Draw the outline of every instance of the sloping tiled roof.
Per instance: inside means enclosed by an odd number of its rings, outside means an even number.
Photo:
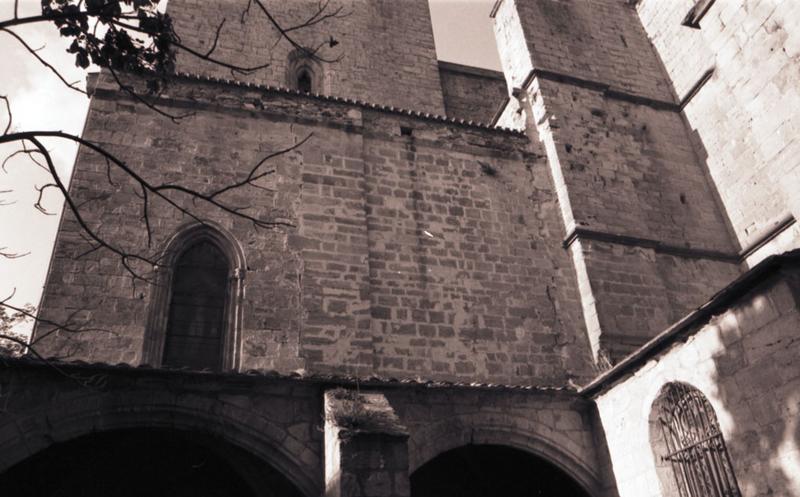
[[[524,136],[524,131],[503,127],[494,126],[490,123],[486,123],[454,118],[397,107],[378,104],[356,99],[313,93],[307,93],[285,87],[246,82],[233,79],[228,79],[198,74],[179,72],[171,77],[186,81],[194,81],[255,89],[266,92],[287,95],[291,95],[331,102],[353,105],[367,109],[407,116],[437,122],[511,134],[520,136]]]
[[[677,342],[697,333],[710,318],[726,310],[739,298],[787,264],[797,265],[800,261],[800,248],[780,255],[773,255],[767,258],[714,295],[711,299],[659,334],[611,368],[602,373],[588,384],[579,389],[579,393],[592,397],[601,393],[629,374],[635,371],[653,357],[664,351]]]
[[[19,357],[0,357],[0,367],[25,367],[61,369],[66,373],[76,370],[119,372],[169,374],[181,374],[223,379],[228,378],[257,378],[295,381],[331,385],[369,387],[400,387],[449,388],[542,392],[577,392],[576,388],[570,386],[530,385],[520,385],[493,383],[448,381],[442,380],[427,380],[420,378],[399,378],[374,375],[363,377],[344,374],[311,373],[304,370],[298,370],[288,373],[271,370],[251,370],[240,372],[233,371],[219,372],[208,370],[194,370],[187,368],[154,367],[147,365],[134,366],[124,363],[113,364],[101,362],[90,362],[79,360],[71,361],[51,359],[41,359],[28,355]]]

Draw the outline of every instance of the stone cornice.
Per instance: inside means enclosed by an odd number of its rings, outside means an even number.
[[[735,264],[740,263],[740,256],[736,254],[700,248],[696,248],[667,243],[657,240],[605,232],[585,228],[576,227],[564,238],[563,247],[568,248],[577,240],[583,239],[610,243],[620,245],[632,246],[652,249],[656,252],[688,258],[715,260]]]
[[[493,126],[485,123],[455,118],[397,107],[384,105],[351,98],[326,95],[315,93],[304,93],[296,90],[283,87],[243,82],[238,80],[217,78],[204,75],[184,73],[177,73],[173,75],[154,75],[160,78],[172,79],[188,83],[197,82],[251,89],[273,94],[349,105],[380,112],[411,117],[417,119],[506,134],[524,136],[522,131],[506,128]],[[103,90],[99,87],[95,93]]]

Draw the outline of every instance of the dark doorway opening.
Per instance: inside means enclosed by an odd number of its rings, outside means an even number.
[[[54,445],[11,468],[0,476],[0,494],[19,497],[219,497],[303,497],[287,478],[253,455],[220,439],[195,432],[154,429],[139,429],[107,432],[89,435]]]
[[[566,473],[546,460],[524,451],[499,445],[467,445],[441,454],[416,470],[411,476],[411,497],[497,497],[589,497],[587,493]]]

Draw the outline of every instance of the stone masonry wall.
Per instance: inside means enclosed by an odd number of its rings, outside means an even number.
[[[595,497],[617,497],[596,409],[591,401],[568,389],[552,389],[460,386],[417,382],[366,381],[360,385],[310,377],[246,374],[217,374],[81,364],[62,364],[58,371],[48,364],[25,359],[13,359],[0,372],[3,410],[0,414],[0,473],[52,446],[84,436],[126,429],[174,430],[212,439],[217,447],[229,445],[254,458],[253,463],[236,467],[253,484],[269,484],[264,466],[269,466],[288,479],[304,495],[352,495],[354,475],[367,496],[408,495],[408,478],[417,469],[448,450],[476,443],[511,447],[531,453],[559,467]],[[338,410],[329,409],[331,394],[358,401],[361,405],[340,405]],[[229,450],[220,454],[234,464],[238,463]],[[269,495],[269,488],[258,488],[263,494]]]
[[[384,392],[403,423],[409,430],[409,469],[412,474],[423,465],[446,451],[469,444],[505,445],[531,452],[557,465],[578,482],[592,495],[599,497],[616,496],[610,464],[601,433],[597,413],[592,403],[572,392],[561,390],[538,390],[522,391],[479,389],[466,390],[429,389],[392,389]]]
[[[444,106],[428,5],[426,0],[332,0],[324,12],[335,13],[340,7],[342,16],[326,19],[308,28],[291,31],[290,35],[293,40],[306,47],[322,47],[318,54],[324,60],[308,64],[315,72],[314,92],[363,100],[376,103],[444,115]],[[200,52],[208,51],[213,41],[213,34],[221,21],[226,19],[214,54],[218,59],[241,66],[254,67],[266,64],[270,65],[251,74],[232,73],[229,69],[203,61],[184,52],[178,51],[177,70],[282,87],[293,87],[289,73],[290,55],[298,49],[281,36],[255,4],[251,6],[247,15],[241,16],[248,2],[237,0],[208,1],[202,0],[171,0],[168,9],[183,43]],[[321,3],[315,0],[298,0],[284,1],[271,0],[263,2],[280,25],[285,29],[310,19]],[[330,37],[338,41],[338,46],[330,47]]]
[[[466,378],[499,382],[561,384],[572,375],[585,375],[589,363],[573,274],[568,257],[559,244],[561,230],[553,190],[540,155],[531,151],[524,135],[452,124],[345,103],[248,87],[179,79],[170,86],[171,99],[161,103],[173,112],[196,112],[176,124],[122,97],[109,82],[101,83],[92,103],[85,136],[126,159],[149,180],[175,182],[205,191],[236,181],[266,154],[312,137],[301,147],[262,166],[275,171],[251,187],[226,194],[225,201],[250,207],[248,212],[282,223],[265,230],[176,193],[170,197],[225,230],[240,244],[246,263],[238,349],[240,369],[308,370],[437,378]],[[38,345],[43,353],[113,363],[140,364],[147,315],[155,307],[153,287],[130,277],[118,255],[100,249],[75,259],[88,249],[73,214],[63,218],[41,308],[41,317],[103,330],[71,334],[63,330]],[[119,248],[158,257],[168,239],[192,220],[155,198],[149,199],[153,235],[149,249],[137,189],[115,172],[108,183],[105,161],[82,148],[71,188],[77,202],[96,198],[82,207],[85,221]],[[48,328],[42,325],[35,334],[42,337]]]
[[[440,61],[439,65],[446,115],[453,118],[490,124],[503,102],[507,97],[507,91],[503,74],[498,72]]]
[[[785,269],[783,273],[773,277],[749,292],[726,311],[714,317],[686,340],[671,346],[603,393],[596,400],[609,446],[620,497],[644,497],[669,496],[670,473],[661,473],[667,481],[659,481],[660,454],[653,451],[650,432],[660,428],[650,424],[652,405],[662,386],[669,382],[686,382],[700,390],[709,400],[715,411],[730,454],[735,474],[744,497],[760,497],[769,495],[800,496],[800,441],[797,422],[800,405],[800,368],[796,359],[800,350],[797,331],[800,326],[800,278],[796,269]]]
[[[686,118],[697,134],[695,141],[702,149],[703,159],[716,186],[740,245],[746,248],[789,213],[790,196],[796,196],[800,178],[797,156],[800,152],[798,108],[800,104],[800,94],[797,89],[797,75],[800,64],[800,35],[794,27],[800,23],[800,9],[796,3],[761,0],[716,2],[701,21],[699,30],[680,24],[693,4],[693,0],[641,0],[637,7],[641,21],[666,68],[679,96],[686,96],[707,70],[714,68],[713,76],[691,100],[685,109]],[[800,240],[795,232],[793,246]]]
[[[512,143],[506,139],[503,151],[490,149],[486,137],[466,136],[438,127],[416,127],[413,136],[386,140],[386,134],[396,133],[397,119],[374,113],[365,124],[365,146],[372,311],[376,354],[380,370],[397,374],[405,371],[462,376],[469,378],[489,376],[513,381],[519,377],[559,377],[581,354],[580,319],[568,257],[558,243],[560,232],[556,203],[540,156],[506,148]],[[471,146],[458,145],[465,139]]]
[[[174,430],[209,438],[217,445],[229,445],[254,456],[258,464],[236,467],[254,483],[269,484],[264,466],[269,466],[284,476],[305,496],[321,495],[324,488],[322,466],[324,460],[323,439],[319,426],[322,410],[322,395],[319,386],[305,382],[240,375],[236,377],[108,367],[65,366],[57,372],[49,365],[19,365],[3,367],[0,376],[4,406],[0,418],[0,473],[54,445],[81,437],[119,430],[142,429]],[[229,449],[221,455],[233,464],[237,463]],[[42,478],[58,478],[62,475],[43,475]]]
[[[587,284],[591,286],[591,296],[595,301],[598,324],[603,332],[605,346],[613,359],[618,360],[639,347],[645,338],[654,336],[689,313],[739,275],[736,265],[719,261],[660,253],[653,249],[589,240],[580,243],[587,270]]]
[[[594,0],[572,1],[548,0],[503,0],[515,6],[518,11],[533,66],[540,69],[558,72],[586,80],[603,82],[615,89],[658,100],[673,101],[672,92],[665,74],[633,10],[622,0]]]
[[[711,187],[693,151],[686,127],[678,113],[610,98],[597,90],[540,78],[534,96],[544,105],[543,116],[552,119],[553,134],[572,208],[575,225],[611,233],[653,239],[680,246],[732,252],[732,247],[722,214],[714,199]]]
[[[508,83],[519,90],[500,118],[499,125],[525,126],[530,137],[541,142],[547,154],[567,239],[579,279],[584,315],[595,355],[605,349],[615,361],[708,298],[739,274],[735,252],[715,192],[693,147],[691,136],[679,112],[665,71],[629,3],[613,0],[570,2],[550,0],[503,0],[494,14],[500,55]]]

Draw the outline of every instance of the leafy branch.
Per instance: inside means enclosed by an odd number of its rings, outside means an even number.
[[[32,130],[14,130],[10,101],[7,96],[1,96],[7,118],[0,140],[0,144],[14,144],[17,148],[5,157],[0,166],[4,173],[12,158],[26,157],[32,165],[46,172],[48,179],[43,185],[33,187],[38,193],[33,207],[45,214],[49,214],[42,202],[48,191],[57,191],[64,197],[65,205],[80,228],[81,236],[89,248],[77,258],[99,250],[108,251],[119,257],[131,278],[149,281],[140,267],[159,265],[158,256],[150,255],[153,238],[152,212],[155,199],[198,223],[205,223],[196,206],[201,203],[224,214],[248,221],[258,228],[293,227],[291,223],[263,217],[252,212],[249,207],[234,205],[226,199],[230,193],[245,188],[263,188],[258,181],[276,172],[266,164],[272,159],[299,149],[310,139],[311,134],[292,145],[267,154],[227,184],[206,191],[183,184],[147,179],[153,176],[137,169],[127,161],[96,142],[62,131]],[[41,0],[41,14],[22,17],[19,13],[19,1],[15,0],[13,18],[0,21],[0,32],[8,35],[70,90],[87,94],[76,82],[70,81],[14,28],[37,23],[53,23],[62,36],[71,40],[67,52],[73,55],[76,66],[86,69],[93,64],[106,70],[121,91],[154,112],[175,122],[190,117],[192,113],[176,115],[154,103],[175,69],[176,53],[184,52],[190,56],[229,70],[236,74],[249,74],[268,67],[268,62],[248,66],[221,59],[217,54],[226,20],[221,18],[205,51],[185,45],[174,29],[171,17],[158,11],[159,0]],[[87,204],[105,198],[110,198],[110,193],[79,200],[70,192],[55,166],[51,153],[44,145],[45,140],[66,140],[104,160],[109,185],[114,188],[120,187],[112,180],[112,170],[122,173],[140,201],[139,218],[146,232],[147,246],[128,248],[102,234],[84,215]],[[340,8],[331,8],[329,0],[320,0],[313,12],[300,23],[289,26],[282,25],[260,0],[248,0],[240,16],[243,23],[253,4],[278,34],[306,57],[322,62],[336,62],[339,58],[326,58],[321,54],[324,46],[335,47],[338,43],[333,36],[315,47],[305,47],[294,36],[298,30],[349,15]],[[45,323],[29,310],[10,305],[10,296],[0,301],[0,311],[4,308],[26,319],[34,319],[53,328],[50,332],[37,337],[37,341],[56,331],[80,333],[88,330],[71,324],[72,316],[64,323]],[[147,83],[144,91],[127,83],[122,75],[127,73],[146,75]],[[2,247],[0,256],[8,259],[24,256]],[[9,334],[12,344],[24,345]],[[33,355],[32,344],[25,344]]]

